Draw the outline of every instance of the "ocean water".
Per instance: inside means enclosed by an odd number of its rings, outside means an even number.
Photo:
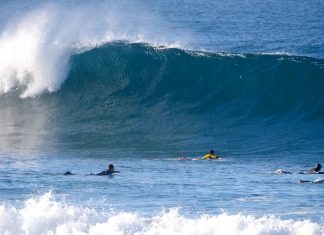
[[[0,234],[10,235],[23,234],[150,234],[230,234],[276,234],[324,234],[324,184],[318,183],[297,184],[298,180],[324,180],[323,174],[299,174],[324,161],[324,22],[323,18],[324,6],[323,1],[236,1],[191,1],[91,1],[15,1],[0,1]],[[111,162],[120,173],[110,176],[89,175],[104,170]],[[198,159],[213,148],[221,159],[207,161]],[[294,174],[274,174],[277,169],[289,171]],[[75,175],[64,176],[65,171],[71,171]]]

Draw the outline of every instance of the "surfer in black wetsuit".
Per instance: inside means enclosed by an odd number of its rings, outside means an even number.
[[[65,175],[75,175],[69,171],[68,171],[63,174]]]
[[[308,171],[307,174],[324,174],[324,172],[320,172],[321,168],[321,164],[319,163],[317,164],[316,165],[316,166]],[[296,182],[300,184],[303,183],[324,183],[324,180],[320,179],[321,180],[316,180],[312,181],[308,180],[299,180]],[[304,174],[306,173],[301,173]]]
[[[315,167],[310,169],[310,170],[306,171],[302,171],[298,174],[324,174],[324,172],[320,172],[321,168],[321,164],[319,162]],[[292,172],[286,171],[282,169],[279,169],[274,172],[276,174],[292,174]]]
[[[307,180],[297,180],[298,185],[299,184],[304,183],[324,183],[324,180],[317,180],[313,181]]]
[[[310,169],[308,172],[310,174],[324,174],[324,172],[320,172],[321,168],[321,164],[319,163],[317,164],[316,164],[315,168]]]
[[[108,169],[105,170],[99,173],[95,174],[96,175],[112,175],[114,173],[119,173],[119,171],[115,171],[114,169],[114,165],[113,164],[109,164]]]
[[[320,171],[322,166],[321,165],[320,163],[317,163],[315,167],[310,169],[311,170],[306,171],[302,171],[298,174],[324,174],[324,172],[322,172]]]

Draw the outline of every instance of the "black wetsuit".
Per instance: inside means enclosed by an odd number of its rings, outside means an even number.
[[[114,173],[119,173],[119,171],[116,171],[112,170],[114,171],[109,170],[105,170],[101,172],[96,174],[97,175],[112,175]]]
[[[299,180],[296,182],[301,183],[324,183],[324,180],[317,180],[313,181],[307,180]]]
[[[298,174],[324,174],[324,172],[313,172],[310,171],[306,172],[301,172]]]

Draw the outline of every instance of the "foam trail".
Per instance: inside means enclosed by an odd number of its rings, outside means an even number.
[[[165,33],[157,33],[158,29],[156,20],[146,15],[143,11],[132,8],[132,4],[128,3],[126,8],[124,5],[118,6],[101,4],[80,6],[71,8],[65,8],[59,5],[47,5],[26,14],[19,19],[15,19],[10,22],[5,29],[1,29],[0,44],[0,93],[6,93],[16,88],[22,91],[21,97],[33,97],[45,92],[52,92],[58,90],[60,86],[65,79],[69,69],[69,59],[72,54],[99,46],[110,41],[121,40],[136,42],[156,43],[160,45],[167,44],[162,42],[166,36],[166,41],[171,41]],[[137,11],[141,11],[141,14],[137,14]],[[133,11],[128,11],[130,7]]]
[[[229,215],[225,213],[217,215],[205,215],[194,218],[187,218],[179,213],[178,209],[172,209],[151,217],[144,217],[134,213],[103,211],[99,212],[94,209],[80,207],[69,205],[55,201],[51,193],[47,193],[39,197],[27,200],[23,206],[19,208],[9,205],[0,205],[0,234],[4,234],[8,235],[15,234],[91,234],[116,234],[120,235],[127,234],[147,235],[170,234],[195,234],[199,235],[216,234],[232,235],[241,234],[260,235],[265,234],[269,235],[274,234],[295,234],[311,235],[323,234],[324,226],[308,221],[281,220],[272,216],[265,216],[261,218],[257,218],[240,214],[234,215]]]

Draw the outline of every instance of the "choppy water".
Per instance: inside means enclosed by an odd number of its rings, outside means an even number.
[[[322,1],[313,1],[307,4],[303,1],[267,2],[210,1],[154,2],[146,1],[113,3],[109,1],[41,3],[37,1],[7,1],[0,3],[0,205],[0,234],[323,234],[323,184],[297,184],[297,179],[322,180],[324,176],[297,174],[323,161],[324,101],[323,21],[321,15],[324,8]],[[112,177],[89,176],[102,170],[111,162],[120,173]],[[210,149],[214,149],[223,158],[213,161],[191,160],[204,154]],[[272,174],[279,168],[296,173],[284,175]],[[63,176],[68,169],[76,175]]]

